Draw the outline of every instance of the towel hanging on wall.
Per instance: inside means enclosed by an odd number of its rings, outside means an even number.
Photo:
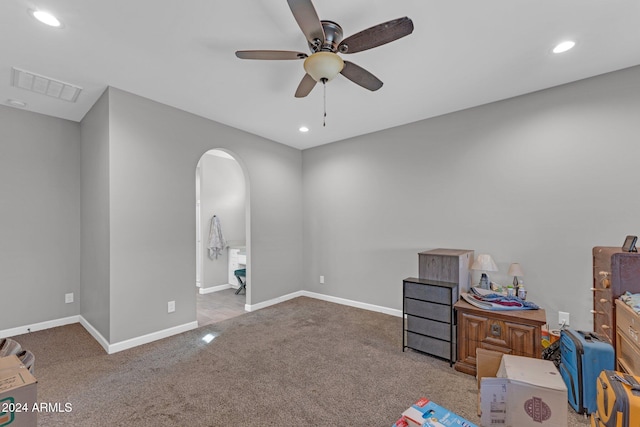
[[[222,250],[224,250],[226,246],[226,242],[223,236],[221,228],[221,224],[219,218],[214,214],[210,222],[210,230],[208,244],[208,248],[209,258],[213,260],[217,258],[222,255]]]

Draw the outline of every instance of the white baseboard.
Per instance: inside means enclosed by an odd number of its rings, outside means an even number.
[[[194,321],[185,324],[158,331],[141,336],[126,340],[113,344],[109,344],[107,351],[110,355],[111,354],[138,346],[144,344],[192,330],[198,327],[198,321]]]
[[[206,294],[221,291],[227,289],[234,288],[234,286],[230,284],[225,284],[223,285],[216,286],[205,288],[199,288],[199,294]]]
[[[322,300],[336,303],[353,307],[386,314],[402,318],[403,314],[402,310],[394,309],[387,307],[366,303],[358,301],[341,298],[323,294],[312,292],[306,291],[302,291],[305,296]]]
[[[191,330],[198,328],[198,322],[194,321],[112,344],[81,315],[77,315],[59,319],[2,330],[0,330],[0,338],[4,338],[75,323],[80,323],[105,350],[109,354],[111,354]],[[246,303],[245,310],[249,312],[259,310],[297,297],[304,296],[349,306],[382,313],[402,318],[402,310],[395,309],[327,295],[308,291],[297,291],[276,298],[252,305]],[[232,286],[227,285],[226,289]]]
[[[197,321],[191,322],[141,336],[119,342],[111,345],[84,317],[80,316],[80,322],[83,326],[105,350],[109,354],[111,354],[138,346],[194,329],[198,327]]]
[[[245,304],[245,311],[251,312],[286,301],[300,296],[304,296],[302,293],[306,291],[298,291],[293,293],[289,294],[259,303],[251,305],[249,304]]]
[[[68,317],[43,322],[2,330],[0,330],[0,338],[12,337],[17,335],[21,335],[26,333],[38,331],[55,327],[62,326],[79,322],[80,316],[76,315]]]
[[[79,322],[89,333],[103,348],[109,354],[109,343],[107,339],[103,337],[99,331],[89,322],[82,316],[79,316]]]
[[[307,291],[299,291],[252,305],[246,304],[245,306],[245,310],[250,312],[283,302],[300,296],[304,296],[317,299],[349,306],[382,313],[398,317],[402,317],[402,310],[399,310],[367,303],[341,298],[313,292]]]
[[[195,321],[127,340],[112,344],[107,341],[96,328],[81,315],[76,315],[69,317],[7,329],[0,331],[0,338],[5,338],[23,334],[75,323],[80,323],[104,349],[109,354],[114,353],[184,332],[194,329],[198,327],[197,321]]]

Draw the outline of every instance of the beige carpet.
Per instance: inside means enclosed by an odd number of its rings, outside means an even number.
[[[423,395],[480,425],[476,410],[476,385],[474,377],[457,372],[446,362],[412,351],[402,352],[402,324],[400,318],[308,298],[302,297],[109,356],[80,325],[76,324],[14,337],[26,349],[30,349],[36,356],[35,373],[38,380],[38,401],[71,403],[73,411],[66,413],[45,413],[39,415],[39,426],[385,426],[390,427],[404,409]],[[570,411],[569,426],[588,425],[586,419]],[[208,333],[217,337],[209,345],[201,340]]]

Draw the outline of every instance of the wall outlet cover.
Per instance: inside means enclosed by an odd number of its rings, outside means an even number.
[[[561,312],[560,310],[559,314],[559,318],[558,323],[560,325],[568,326],[570,323],[570,314],[567,312]]]
[[[73,303],[74,301],[74,294],[72,293],[66,293],[65,296],[65,303]]]

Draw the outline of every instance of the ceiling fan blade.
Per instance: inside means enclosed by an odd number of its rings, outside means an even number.
[[[311,0],[287,0],[294,17],[309,43],[313,45],[317,43],[320,45],[325,42],[325,36],[323,28],[319,18]]]
[[[306,97],[311,91],[315,86],[317,82],[308,74],[305,74],[298,87],[294,96],[298,98]]]
[[[236,56],[241,59],[273,60],[291,60],[302,59],[307,58],[308,55],[304,53],[291,51],[269,50],[245,50],[241,51],[236,51]]]
[[[396,19],[368,28],[345,39],[341,42],[338,48],[341,53],[354,53],[374,48],[393,41],[408,35],[412,33],[414,28],[412,20],[407,17]]]
[[[363,87],[372,91],[375,91],[381,88],[384,83],[368,71],[357,65],[353,63],[348,61],[344,61],[344,66],[341,72],[341,74],[353,82]]]

